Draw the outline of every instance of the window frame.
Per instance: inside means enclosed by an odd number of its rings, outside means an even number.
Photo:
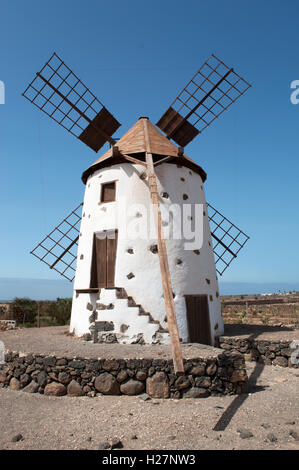
[[[102,204],[106,204],[117,201],[116,200],[116,196],[117,184],[116,184],[118,180],[113,180],[109,181],[106,181],[101,183],[100,196],[100,200],[98,204],[100,205]],[[105,201],[102,200],[103,196],[103,190],[105,185],[112,184],[110,183],[114,183],[114,198],[113,200]]]

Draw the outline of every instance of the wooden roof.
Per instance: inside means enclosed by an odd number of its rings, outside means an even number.
[[[143,121],[146,119],[149,139],[149,149],[153,156],[154,160],[156,160],[160,157],[172,156],[174,158],[167,161],[167,163],[173,163],[188,167],[199,174],[205,182],[206,177],[206,173],[199,165],[184,154],[183,156],[179,157],[178,154],[178,147],[168,140],[148,119],[149,118],[142,117],[137,121],[117,143],[120,152],[129,155],[134,155],[134,157],[143,161],[145,160],[145,153],[147,149],[145,141]],[[111,148],[106,152],[88,168],[84,172],[82,175],[83,182],[86,183],[88,177],[95,171],[100,168],[114,165],[120,163],[126,163],[121,157],[112,157],[112,150]]]

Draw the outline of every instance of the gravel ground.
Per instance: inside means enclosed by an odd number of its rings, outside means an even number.
[[[299,412],[298,389],[299,371],[295,369],[257,365],[253,363],[247,363],[250,385],[249,393],[239,396],[211,397],[203,399],[165,400],[149,400],[145,402],[138,397],[116,396],[103,396],[96,398],[49,397],[6,389],[0,389],[0,449],[98,449],[101,442],[114,437],[121,439],[125,449],[192,449],[286,449],[299,450]],[[244,431],[250,431],[253,436],[245,438],[240,437],[239,428],[243,429],[243,437],[249,434]],[[14,436],[19,434],[23,436],[22,441],[12,442]]]
[[[149,400],[145,402],[138,397],[118,396],[103,396],[95,398],[81,397],[51,397],[0,388],[0,449],[98,449],[101,443],[114,437],[121,439],[125,449],[293,449],[299,450],[299,431],[298,370],[252,363],[245,363],[250,377],[249,393],[237,396],[211,397],[203,399],[165,400]],[[170,346],[155,346],[94,344],[66,335],[67,327],[14,330],[0,333],[0,338],[10,350],[67,356],[131,358],[171,358]],[[226,335],[254,335],[259,338],[298,339],[298,332],[262,327],[245,328],[241,325],[227,325]],[[184,358],[219,354],[222,350],[200,345],[183,345]],[[22,434],[22,439],[14,443],[14,436]]]
[[[95,344],[90,341],[86,342],[79,338],[66,334],[69,327],[63,326],[61,327],[25,328],[0,332],[0,340],[4,342],[5,348],[13,351],[42,354],[49,354],[66,357],[106,358],[125,359],[137,359],[146,358],[171,359],[171,349],[170,345],[141,345],[103,344],[105,343]],[[200,357],[204,358],[212,356],[215,357],[223,352],[223,350],[209,346],[194,344],[184,344],[182,347],[184,358],[195,358]]]
[[[225,331],[223,336],[230,337],[234,336],[243,337],[251,337],[258,340],[271,341],[290,341],[294,340],[299,339],[299,330],[285,327],[278,327],[263,325],[234,324],[226,324],[225,327]]]
[[[131,345],[109,344],[94,344],[66,334],[69,331],[67,326],[60,327],[26,328],[0,332],[0,340],[4,342],[6,349],[16,351],[58,355],[66,357],[113,358],[167,358],[171,359],[171,349],[170,345]],[[287,330],[283,328],[252,325],[225,325],[225,336],[254,336],[255,339],[272,340],[288,340],[299,339],[299,330]],[[209,346],[194,344],[182,344],[183,357],[189,358],[216,356],[224,351]]]

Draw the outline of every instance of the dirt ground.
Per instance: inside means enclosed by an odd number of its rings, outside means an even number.
[[[225,324],[225,330],[223,336],[228,337],[232,337],[236,336],[243,339],[248,338],[252,338],[256,340],[265,341],[291,341],[299,339],[299,329],[295,329],[286,327],[279,327],[267,325],[260,325],[238,324]]]
[[[69,331],[67,326],[59,327],[27,328],[0,332],[0,340],[4,342],[5,349],[12,351],[69,357],[104,358],[127,359],[133,358],[136,359],[146,358],[161,359],[171,359],[171,345],[151,345],[104,343],[95,344],[91,341],[84,341],[77,337],[66,334]],[[214,347],[198,344],[182,344],[183,358],[211,357],[216,357],[224,351]]]
[[[246,363],[249,380],[249,393],[237,396],[212,397],[199,399],[165,400],[154,399],[145,401],[138,397],[121,396],[79,397],[51,397],[0,388],[0,449],[98,449],[102,442],[116,437],[121,440],[125,449],[165,450],[238,449],[299,449],[299,370],[251,363]],[[95,344],[66,335],[67,327],[15,330],[0,333],[0,338],[9,350],[66,356],[142,358],[149,357],[170,358],[170,347],[164,346],[119,345]],[[298,339],[298,331],[278,331],[264,327],[257,327],[254,331],[244,330],[237,325],[226,330],[227,336],[252,334],[262,339],[273,337],[288,339]],[[183,345],[183,357],[192,357],[219,354],[220,350],[207,346]],[[14,437],[20,434],[22,439],[14,443]]]
[[[65,334],[69,331],[67,326],[59,327],[27,328],[0,332],[0,340],[4,342],[5,348],[13,351],[42,354],[59,355],[65,357],[112,358],[166,358],[171,359],[171,349],[170,345],[126,345],[111,343],[113,344],[96,344]],[[299,330],[292,330],[278,327],[251,325],[225,325],[225,336],[252,337],[259,340],[290,341],[297,339],[299,340]],[[222,352],[221,350],[208,346],[196,344],[182,344],[183,358],[191,358],[212,356],[216,356]]]
[[[187,449],[280,449],[299,450],[299,402],[298,398],[299,370],[295,369],[257,365],[253,363],[247,363],[247,368],[250,379],[249,393],[238,396],[212,397],[200,399],[166,400],[153,400],[143,401],[138,397],[116,396],[103,396],[95,398],[81,397],[50,397],[5,389],[0,389],[0,449],[98,449],[101,442],[117,437],[121,440],[125,450],[136,449]],[[240,428],[252,432],[252,437],[242,438],[238,432]],[[12,442],[14,436],[22,434],[22,441]]]

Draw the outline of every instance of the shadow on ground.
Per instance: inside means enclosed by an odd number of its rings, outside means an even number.
[[[212,430],[217,431],[224,431],[231,421],[238,410],[243,404],[250,394],[260,392],[265,390],[268,386],[257,386],[257,381],[261,374],[264,368],[264,364],[261,362],[257,362],[248,380],[248,392],[237,396],[236,397],[224,412]],[[294,329],[286,327],[279,327],[264,325],[233,324],[232,324],[227,324],[225,327],[224,336],[231,336],[246,335],[251,342],[258,338],[260,334],[287,331],[294,331]]]
[[[231,421],[236,413],[243,404],[250,394],[260,392],[265,390],[268,386],[257,386],[257,381],[262,372],[264,368],[264,364],[256,363],[255,367],[252,373],[249,378],[248,383],[248,392],[237,396],[235,398],[232,402],[223,413],[222,415],[212,430],[216,431],[224,431]]]
[[[287,331],[291,332],[295,330],[295,328],[264,325],[240,324],[225,324],[224,329],[224,334],[221,336],[232,336],[245,335],[249,335],[252,337],[249,339],[257,339],[259,335],[267,333],[276,333],[287,332]]]

